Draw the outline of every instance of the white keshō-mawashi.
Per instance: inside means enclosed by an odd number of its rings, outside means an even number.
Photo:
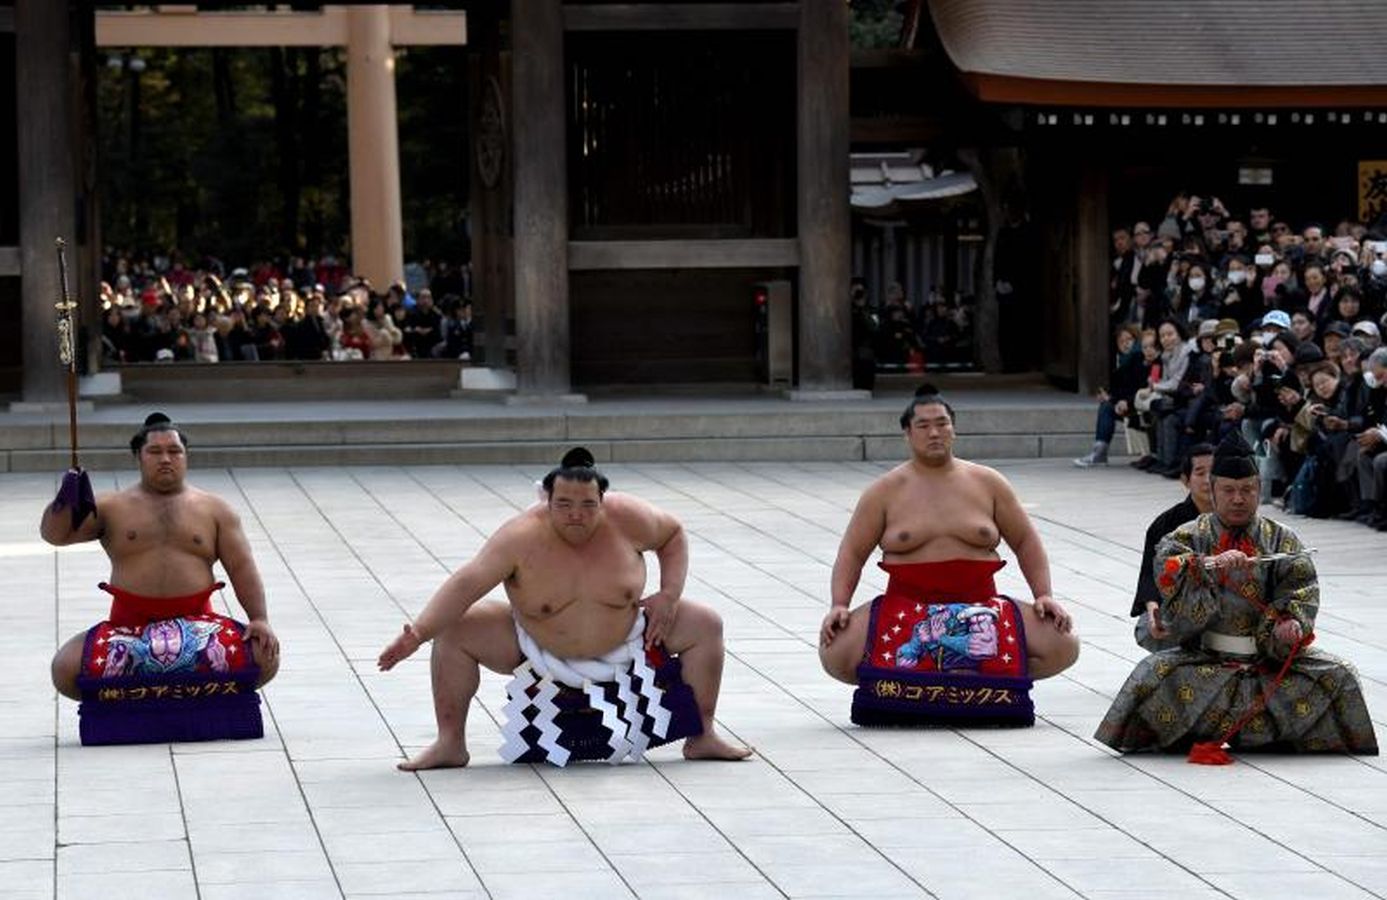
[[[520,647],[526,657],[507,686],[508,703],[502,708],[507,718],[501,730],[504,740],[499,753],[506,762],[514,762],[531,749],[521,732],[532,723],[541,733],[536,742],[551,765],[566,766],[571,753],[557,743],[560,732],[554,721],[560,710],[555,702],[559,683],[583,691],[605,727],[611,732],[609,763],[640,759],[650,743],[648,732],[662,739],[668,732],[671,714],[663,707],[663,691],[654,684],[654,673],[646,663],[643,642],[645,616],[641,611],[622,645],[596,659],[564,660],[541,648],[517,621],[515,626]],[[606,699],[605,685],[614,683],[625,712],[624,717],[616,704]],[[532,707],[538,712],[532,722],[524,715]],[[640,698],[645,699],[645,712],[640,711]]]

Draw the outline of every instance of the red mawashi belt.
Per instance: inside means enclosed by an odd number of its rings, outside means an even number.
[[[153,621],[212,613],[211,595],[225,586],[224,582],[216,582],[201,591],[176,597],[152,597],[139,594],[103,582],[98,585],[100,589],[112,595],[113,599],[108,621],[114,626],[139,627]]]

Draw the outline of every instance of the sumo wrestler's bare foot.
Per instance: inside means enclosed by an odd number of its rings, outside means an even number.
[[[470,761],[470,755],[460,742],[445,742],[440,739],[415,756],[398,764],[397,768],[403,771],[415,771],[442,768],[457,768],[467,766]]]
[[[729,743],[713,732],[707,731],[702,735],[686,739],[683,748],[683,756],[690,760],[717,760],[738,761],[750,757],[754,751],[750,748]]]

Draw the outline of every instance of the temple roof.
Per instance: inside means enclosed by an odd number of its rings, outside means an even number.
[[[943,48],[979,99],[996,102],[1066,105],[1310,106],[1349,107],[1387,103],[1387,66],[1382,59],[1387,44],[1387,10],[1379,0],[1228,0],[1163,0],[1159,3],[1139,3],[1132,0],[927,0],[928,10]]]

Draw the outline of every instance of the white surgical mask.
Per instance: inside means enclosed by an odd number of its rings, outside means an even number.
[[[1228,282],[1235,285],[1245,283],[1247,276],[1246,270],[1232,270],[1228,272],[1227,277]]]
[[[1379,259],[1372,260],[1371,267],[1371,271],[1374,276],[1379,277],[1387,276],[1387,260]]]
[[[1377,379],[1374,373],[1371,369],[1365,369],[1363,373],[1364,383],[1371,389],[1375,389],[1378,385]]]
[[[1257,254],[1254,259],[1257,266],[1270,266],[1274,264],[1274,256],[1271,254]]]
[[[1197,277],[1189,279],[1189,286],[1192,291],[1197,292],[1202,291],[1206,283],[1204,278],[1200,277]]]

